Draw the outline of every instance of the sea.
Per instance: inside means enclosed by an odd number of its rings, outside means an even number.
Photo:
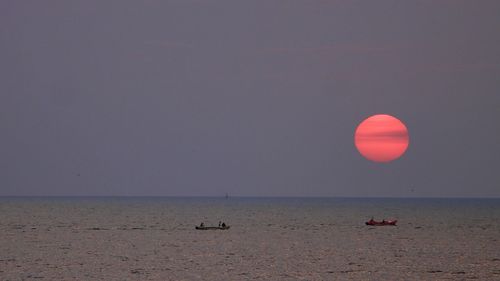
[[[0,280],[440,280],[500,280],[500,199],[360,198],[267,198],[151,197],[0,197]],[[364,224],[372,217],[376,220],[398,219],[397,226],[368,226]],[[216,226],[222,221],[231,227],[227,230],[196,230],[195,226],[203,222],[207,226]]]

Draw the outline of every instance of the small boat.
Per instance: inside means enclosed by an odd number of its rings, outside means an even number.
[[[195,229],[200,230],[226,230],[230,228],[230,226],[219,226],[221,227],[215,226],[195,226]]]
[[[370,221],[365,222],[366,225],[373,226],[385,226],[390,225],[395,226],[397,222],[397,220],[388,220],[376,221],[373,219],[368,220]]]

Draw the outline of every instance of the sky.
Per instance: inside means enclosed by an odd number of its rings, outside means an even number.
[[[500,197],[500,1],[206,1],[200,0],[146,1],[6,1],[0,3],[0,196],[225,196],[275,196]],[[410,137],[409,148],[401,158],[389,163],[375,163],[361,157],[354,144],[354,132],[359,123],[371,115],[381,113],[395,116],[407,125]]]

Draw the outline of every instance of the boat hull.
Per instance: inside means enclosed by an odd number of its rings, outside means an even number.
[[[378,221],[371,220],[367,222],[364,224],[371,226],[395,226],[397,222],[397,220],[381,221],[382,222]]]
[[[196,226],[195,229],[200,230],[226,230],[230,228],[230,226],[220,227],[214,226],[210,226],[204,227],[206,226],[200,227],[201,226]]]

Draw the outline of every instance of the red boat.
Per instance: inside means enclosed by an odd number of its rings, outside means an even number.
[[[368,222],[364,223],[367,225],[374,226],[385,226],[390,225],[395,226],[397,222],[397,220],[388,220],[376,221],[372,218]]]

